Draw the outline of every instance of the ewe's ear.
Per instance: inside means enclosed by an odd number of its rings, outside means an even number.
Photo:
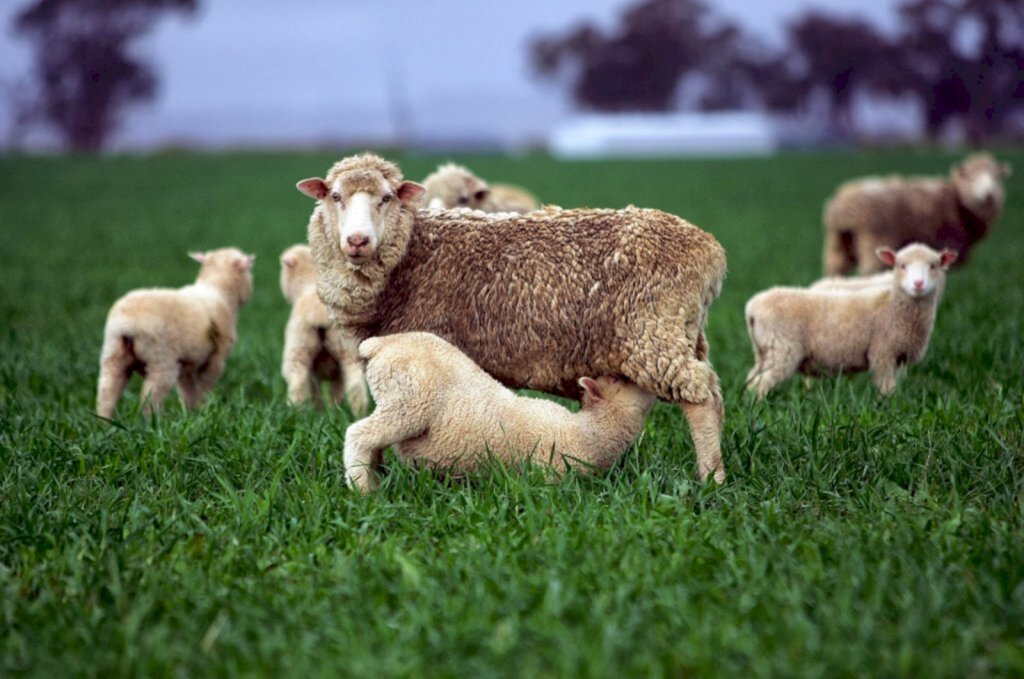
[[[896,260],[896,253],[888,247],[878,247],[875,252],[879,259],[885,264],[890,267],[895,266]]]
[[[329,190],[324,180],[319,178],[310,178],[299,181],[296,185],[299,191],[308,196],[316,200],[323,200],[327,195]]]
[[[940,265],[943,270],[947,270],[952,263],[958,258],[958,252],[948,249],[944,249],[940,254]]]
[[[408,204],[413,202],[421,195],[425,192],[425,188],[419,184],[411,181],[404,181],[398,188],[396,193],[403,204]]]
[[[1012,165],[1007,162],[1003,162],[999,167],[1000,176],[1005,179],[1011,176],[1012,172]]]
[[[578,381],[578,383],[586,392],[590,394],[591,398],[598,401],[604,399],[603,393],[595,380],[589,377],[581,377]]]
[[[197,262],[201,263],[205,263],[208,257],[207,253],[203,252],[189,252],[188,255],[189,257]]]

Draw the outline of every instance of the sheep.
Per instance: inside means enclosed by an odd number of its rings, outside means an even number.
[[[282,374],[288,386],[288,401],[294,405],[301,405],[311,399],[316,407],[322,406],[321,382],[329,383],[332,404],[340,404],[343,394],[354,414],[361,415],[366,411],[368,405],[361,363],[357,358],[355,345],[347,341],[330,322],[328,309],[318,297],[315,284],[315,265],[308,245],[300,244],[286,249],[280,257],[281,267],[280,284],[283,296],[293,306],[286,326],[282,366]]]
[[[918,363],[926,352],[945,281],[945,272],[958,255],[950,250],[937,251],[916,242],[896,252],[884,247],[878,249],[877,255],[882,262],[894,268],[889,286],[854,290],[811,290],[799,288],[777,287],[757,294],[748,301],[745,310],[746,322],[755,353],[755,364],[747,376],[748,389],[760,398],[795,372],[812,375],[833,371],[852,372],[870,370],[876,387],[884,395],[892,394],[897,385],[897,368]]]
[[[874,253],[879,246],[898,249],[912,242],[921,242],[937,249],[951,249],[958,252],[958,263],[964,263],[972,247],[987,234],[1002,212],[1005,196],[1002,180],[1010,175],[1010,165],[997,163],[987,152],[970,155],[962,164],[952,168],[948,179],[926,177],[904,178],[895,175],[885,178],[867,178],[844,183],[826,203],[823,218],[826,234],[823,259],[825,276],[845,275],[856,265],[862,274],[875,273],[883,268]]]
[[[422,200],[427,207],[434,209],[448,209],[460,207],[466,207],[491,213],[502,212],[529,212],[539,208],[539,203],[535,197],[523,188],[504,184],[490,185],[462,166],[451,163],[439,166],[436,171],[425,178],[423,184],[425,191]]]
[[[644,389],[680,406],[689,423],[695,447],[698,478],[726,479],[719,446],[724,409],[719,381],[710,362],[704,329],[709,305],[719,295],[726,270],[725,252],[714,237],[680,218],[655,210],[629,207],[623,210],[548,208],[524,215],[492,214],[466,210],[415,210],[424,187],[403,179],[398,166],[371,154],[349,157],[332,166],[326,178],[300,180],[297,189],[318,201],[309,221],[308,237],[317,267],[317,289],[343,331],[358,339],[415,330],[434,332],[457,346],[505,385],[577,396],[579,376],[619,374]]]
[[[191,410],[201,405],[207,391],[214,387],[222,375],[227,358],[236,342],[236,325],[239,308],[250,299],[253,289],[252,269],[254,257],[234,248],[224,248],[203,253],[189,253],[190,257],[201,264],[196,283],[176,289],[154,288],[131,291],[114,303],[107,316],[101,353],[96,408],[98,416],[110,419],[130,377],[137,372],[144,376],[141,397],[146,415],[156,412],[176,382],[184,408]]]
[[[575,414],[553,401],[519,396],[496,381],[453,345],[430,332],[408,332],[366,339],[359,346],[359,356],[367,361],[366,375],[376,406],[372,415],[349,426],[345,436],[344,451],[345,473],[349,486],[365,494],[377,486],[376,467],[383,449],[390,445],[403,458],[454,471],[471,470],[490,454],[509,464],[529,460],[561,475],[571,466],[584,472],[609,468],[636,439],[656,396],[614,376],[578,379],[583,392],[581,410]]]

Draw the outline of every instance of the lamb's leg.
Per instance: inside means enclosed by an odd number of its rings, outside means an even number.
[[[872,373],[872,378],[873,382],[881,394],[886,395],[890,395],[895,391],[898,380],[898,367],[894,357],[887,355],[875,355],[869,357],[870,368]]]
[[[202,403],[206,394],[217,385],[225,369],[228,356],[234,344],[234,340],[223,342],[217,346],[205,364],[200,367],[196,374],[197,397],[198,403]]]
[[[180,397],[184,406],[188,410],[193,410],[201,405],[202,397],[198,387],[195,373],[190,371],[182,371],[178,379],[178,389]]]
[[[773,388],[794,374],[800,366],[803,356],[797,347],[786,345],[774,345],[772,349],[764,351],[760,372],[748,379],[747,389],[754,392],[755,396],[760,400]]]
[[[116,405],[123,392],[129,378],[129,371],[134,359],[125,346],[123,340],[119,337],[106,337],[101,354],[100,369],[97,391],[96,409],[99,416],[108,419],[113,417]]]
[[[283,357],[282,374],[288,386],[288,400],[293,405],[300,405],[309,400],[315,390],[319,390],[319,385],[314,383],[311,371],[312,362],[319,349],[320,341],[315,329],[306,327],[293,327],[290,322],[286,330],[285,345]],[[320,404],[318,399],[316,405]]]
[[[344,460],[346,479],[350,487],[364,494],[376,488],[378,484],[376,469],[382,450],[387,447],[420,435],[427,429],[428,423],[422,409],[403,409],[399,405],[381,404],[372,415],[350,425],[346,431],[344,446]]]
[[[369,407],[369,401],[364,373],[361,363],[357,360],[347,360],[342,366],[342,371],[345,397],[353,414],[357,417],[364,417]]]
[[[159,410],[164,400],[175,385],[178,378],[179,367],[176,361],[151,361],[147,366],[141,394],[141,399],[143,403],[143,410],[146,415],[150,415]]]

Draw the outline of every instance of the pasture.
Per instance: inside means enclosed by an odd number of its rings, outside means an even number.
[[[741,312],[748,296],[775,283],[807,284],[820,273],[821,202],[843,178],[878,172],[944,173],[958,156],[931,151],[782,156],[774,159],[564,163],[545,158],[459,157],[480,176],[529,186],[546,202],[569,206],[648,206],[683,216],[717,236],[728,252],[730,273],[708,321],[712,358],[723,383],[727,410],[723,449],[730,480],[721,488],[695,484],[692,444],[679,409],[657,405],[639,442],[609,474],[548,485],[537,471],[495,468],[462,484],[412,470],[388,455],[382,489],[366,499],[345,490],[340,452],[348,414],[289,409],[279,368],[287,306],[278,289],[278,254],[302,239],[313,203],[293,188],[296,180],[323,173],[340,154],[165,154],[138,158],[0,158],[0,675],[139,674],[175,675],[634,676],[638,675],[943,676],[1024,675],[1024,153],[997,154],[1015,165],[1005,215],[965,268],[951,275],[928,354],[888,400],[878,396],[866,375],[817,380],[807,389],[796,378],[757,404],[742,389],[752,356]],[[138,413],[138,377],[130,385],[113,425],[92,415],[102,322],[111,303],[130,288],[190,283],[198,269],[185,252],[232,244],[256,255],[254,299],[240,312],[238,345],[207,407],[187,416],[173,397],[163,415],[148,423]],[[443,158],[392,155],[411,179],[420,179]]]

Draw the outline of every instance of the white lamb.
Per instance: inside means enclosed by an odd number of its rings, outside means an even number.
[[[282,374],[288,385],[288,397],[290,404],[301,405],[312,398],[316,407],[322,407],[321,383],[329,383],[331,402],[338,405],[345,396],[354,414],[363,415],[368,405],[362,367],[356,353],[355,342],[346,340],[336,326],[331,323],[329,310],[316,293],[316,268],[308,245],[295,245],[285,250],[280,257],[281,267],[280,283],[283,296],[291,303],[292,309],[286,326],[282,366]]]
[[[499,383],[453,345],[431,333],[411,332],[366,339],[359,346],[359,355],[367,360],[366,377],[377,407],[371,416],[348,427],[343,453],[348,484],[365,494],[377,485],[376,469],[382,450],[390,445],[404,458],[446,469],[463,470],[472,468],[490,454],[509,463],[530,460],[561,474],[570,466],[584,471],[609,467],[637,437],[656,396],[623,379],[610,376],[578,379],[583,391],[580,411],[574,414],[555,402],[519,396]]]
[[[880,273],[860,276],[831,276],[820,278],[809,286],[809,290],[837,290],[854,291],[870,289],[884,289],[892,286],[894,275],[892,270],[887,270]]]
[[[891,285],[857,290],[818,290],[778,287],[757,294],[747,302],[745,313],[748,329],[755,352],[755,364],[747,376],[748,388],[760,398],[797,371],[811,375],[838,371],[851,372],[870,370],[876,386],[883,395],[893,392],[897,384],[897,368],[919,362],[925,354],[933,327],[938,302],[943,290],[946,271],[958,255],[950,250],[939,252],[915,242],[896,253],[887,248],[878,248],[877,255],[885,265],[894,267]]]
[[[202,253],[189,253],[190,258],[202,263],[196,283],[177,289],[143,289],[130,292],[115,302],[107,317],[101,354],[96,411],[103,418],[112,418],[116,404],[132,374],[141,373],[144,377],[141,396],[146,414],[157,410],[176,383],[183,403],[188,410],[200,405],[205,395],[220,379],[228,356],[236,341],[236,325],[238,310],[251,296],[253,288],[252,269],[254,257],[234,248],[225,248]]]

